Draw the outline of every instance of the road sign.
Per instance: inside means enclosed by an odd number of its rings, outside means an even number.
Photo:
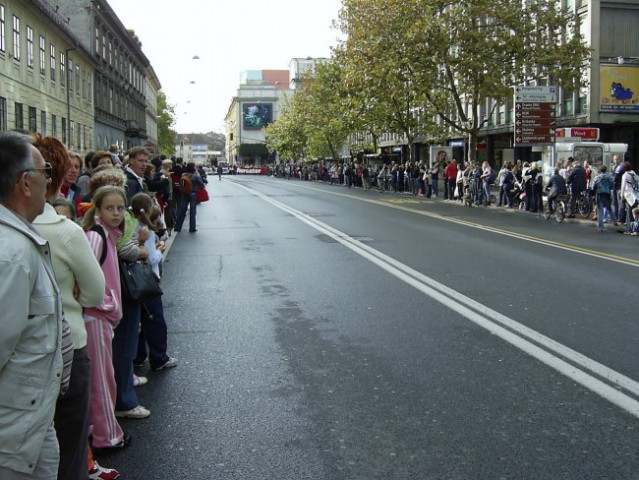
[[[556,87],[533,87],[521,86],[515,88],[515,125],[514,132],[516,145],[533,145],[553,143],[555,139],[554,128],[556,124],[555,115]]]
[[[515,102],[537,102],[556,103],[557,99],[557,87],[551,86],[519,86],[515,88]]]

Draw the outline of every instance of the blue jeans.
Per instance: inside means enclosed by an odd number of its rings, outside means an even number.
[[[131,410],[139,405],[136,393],[133,384],[133,361],[137,351],[139,326],[140,324],[140,310],[141,306],[140,302],[122,298],[123,316],[120,322],[114,331],[114,335],[112,343],[113,349],[113,356],[114,374],[117,388],[116,399],[116,410],[121,411]]]
[[[600,230],[604,229],[605,210],[609,214],[614,222],[618,220],[615,211],[611,209],[611,201],[610,194],[597,194],[597,212],[598,226]]]
[[[506,205],[510,208],[512,205],[512,200],[511,193],[512,185],[509,183],[505,183],[500,187],[498,204],[499,206]]]
[[[181,194],[178,210],[175,228],[173,230],[177,232],[181,231],[186,216],[187,208],[190,212],[189,221],[189,231],[196,231],[196,219],[197,197],[196,191],[190,194]]]
[[[490,180],[485,180],[483,183],[483,193],[485,196],[484,200],[486,204],[490,204],[490,194],[491,184]]]
[[[438,196],[439,190],[438,174],[432,174],[431,179],[432,177],[432,181],[431,183],[433,191],[434,196]]]
[[[165,321],[163,309],[162,296],[158,295],[143,302],[141,310],[141,328],[138,343],[137,356],[134,363],[142,363],[148,354],[150,367],[155,370],[165,364],[169,359],[167,353],[167,326]]]

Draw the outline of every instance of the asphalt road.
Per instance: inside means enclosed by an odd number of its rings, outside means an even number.
[[[124,479],[246,479],[255,480],[322,479],[639,479],[639,321],[636,290],[639,283],[639,239],[617,234],[613,227],[600,235],[594,224],[549,222],[536,215],[490,208],[467,208],[451,203],[299,181],[240,176],[209,180],[210,201],[198,208],[198,233],[178,233],[168,254],[163,284],[170,350],[181,362],[174,370],[148,373],[150,383],[138,390],[141,403],[153,411],[149,419],[123,421],[134,442],[126,451],[99,460],[120,470]]]

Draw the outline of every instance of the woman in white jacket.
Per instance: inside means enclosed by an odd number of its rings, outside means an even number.
[[[73,363],[68,392],[57,401],[54,423],[60,447],[60,461],[58,479],[87,478],[87,455],[89,388],[89,361],[86,348],[87,335],[82,314],[83,307],[92,307],[102,302],[105,286],[104,276],[81,227],[65,217],[59,215],[51,204],[46,203],[42,214],[37,217],[33,223],[43,238],[47,239],[51,247],[53,269],[56,277],[56,281],[61,292],[63,309],[71,330],[74,347]],[[60,197],[60,189],[68,163],[67,151],[60,141],[52,137],[43,138],[37,135],[35,145],[52,168],[52,180],[47,189],[47,199],[49,203]]]
[[[635,220],[633,215],[632,210],[638,203],[637,194],[635,190],[635,177],[636,175],[632,168],[631,162],[624,162],[622,169],[623,174],[621,180],[620,199],[621,201],[620,210],[626,209],[627,213],[626,220],[627,220],[626,227],[626,233],[630,233],[631,227],[631,223]],[[622,213],[618,217],[623,218]]]

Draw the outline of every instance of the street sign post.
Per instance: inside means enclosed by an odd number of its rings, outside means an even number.
[[[514,136],[515,146],[524,146],[554,143],[556,122],[555,115],[555,107],[557,95],[556,87],[546,86],[517,86],[515,90],[514,100],[515,110],[515,119]]]

